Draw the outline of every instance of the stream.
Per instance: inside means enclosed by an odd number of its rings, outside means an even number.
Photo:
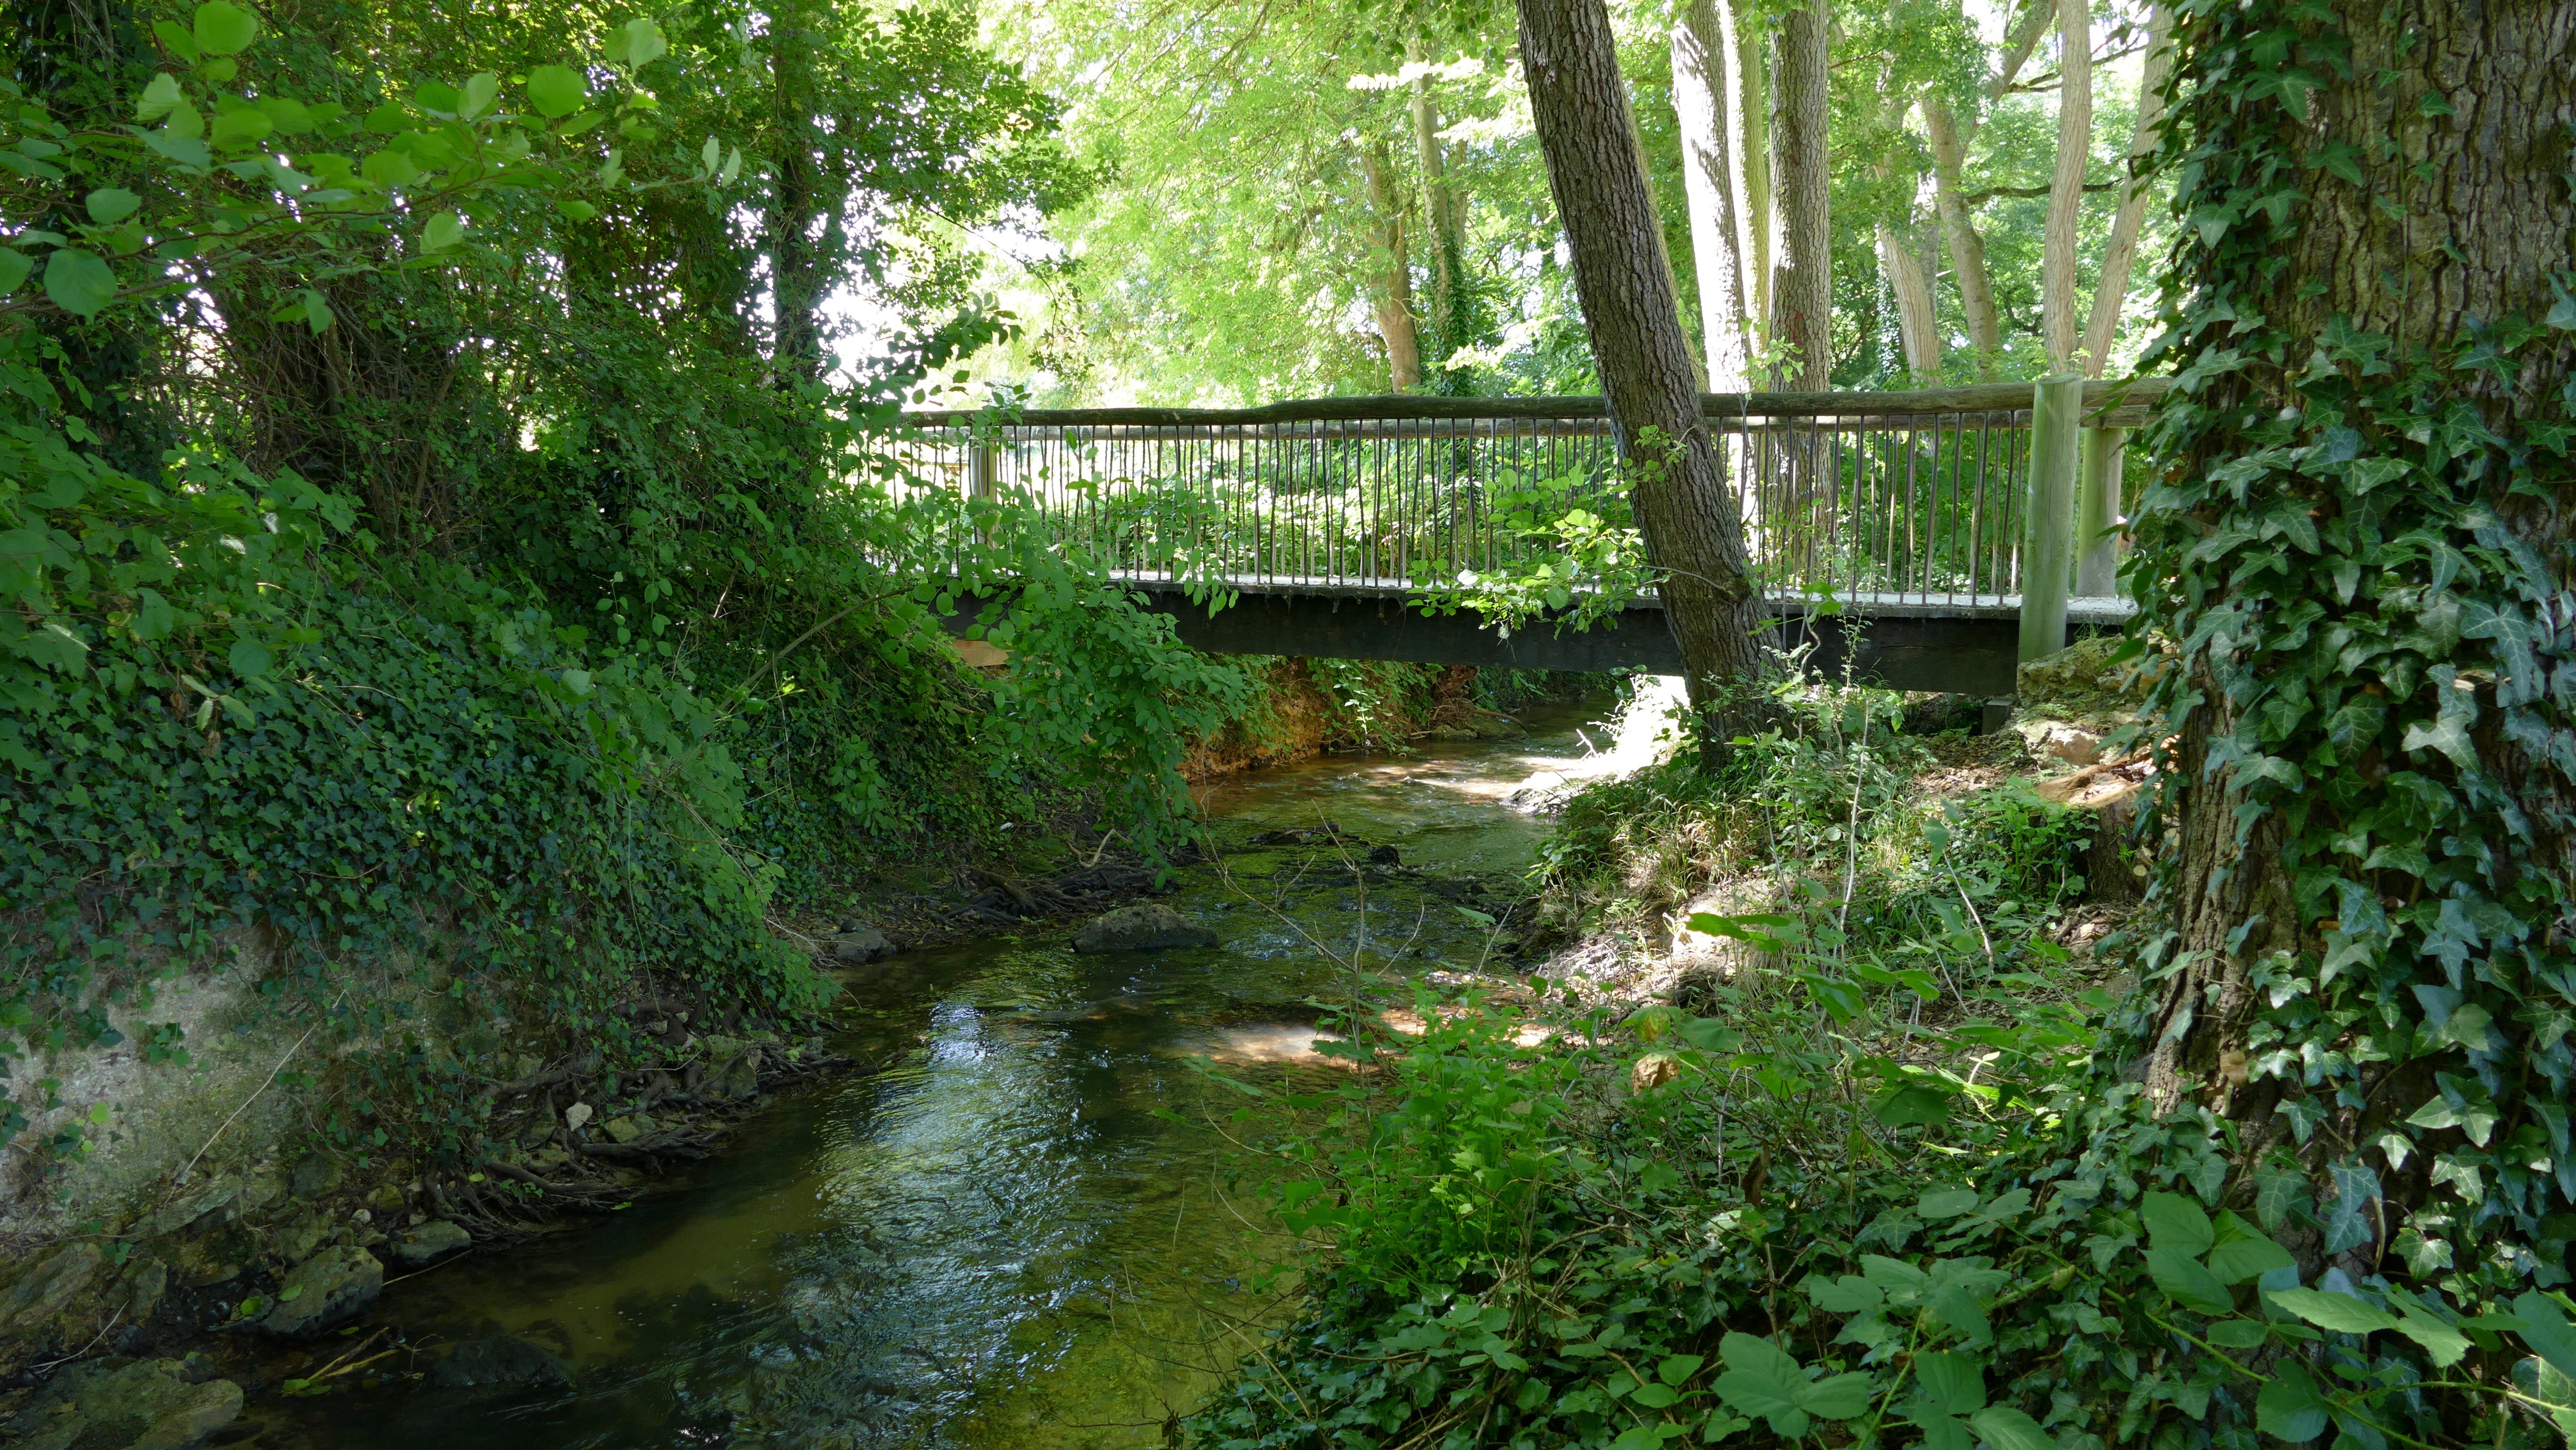
[[[1346,755],[1230,778],[1201,792],[1226,868],[1191,867],[1166,903],[1221,936],[1216,948],[1078,956],[1067,944],[1072,924],[904,955],[845,979],[853,1008],[841,1050],[890,1069],[781,1095],[684,1179],[577,1233],[454,1261],[388,1288],[375,1313],[421,1347],[508,1333],[547,1347],[572,1367],[572,1387],[475,1398],[396,1382],[263,1406],[272,1444],[498,1450],[758,1444],[800,1447],[1101,1447],[1157,1444],[1282,1311],[1257,1290],[1285,1249],[1225,1132],[1230,1114],[1254,1100],[1206,1069],[1267,1087],[1333,1085],[1340,1071],[1312,1050],[1316,995],[1341,995],[1340,955],[1365,931],[1372,960],[1399,952],[1409,968],[1473,967],[1491,934],[1464,910],[1482,881],[1508,896],[1549,826],[1508,799],[1609,765],[1601,704],[1533,709],[1527,739],[1431,745],[1407,756]],[[1329,823],[1367,847],[1393,846],[1402,864],[1351,869],[1329,841],[1281,839]]]

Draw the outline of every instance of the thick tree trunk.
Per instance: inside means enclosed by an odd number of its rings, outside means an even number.
[[[1374,224],[1373,252],[1381,270],[1369,283],[1372,312],[1387,352],[1392,390],[1403,393],[1420,387],[1422,376],[1420,349],[1413,312],[1413,299],[1402,203],[1392,175],[1392,166],[1382,145],[1372,145],[1361,152]]]
[[[2240,1163],[2295,1149],[2336,1211],[2321,1250],[2355,1274],[2452,1264],[2472,1283],[2526,1273],[2542,1219],[2569,1209],[2564,1110],[2572,1070],[2562,1035],[2576,963],[2566,931],[2576,867],[2576,768],[2563,755],[2576,707],[2558,678],[2576,647],[2566,608],[2576,463],[2540,440],[2568,421],[2576,316],[2552,282],[2576,248],[2568,121],[2576,112],[2576,6],[2565,0],[2332,0],[2318,16],[2260,0],[2183,14],[2176,25],[2192,159],[2175,209],[2230,220],[2186,229],[2177,250],[2177,363],[2206,381],[2169,397],[2160,429],[2170,451],[2139,521],[2144,620],[2181,645],[2162,689],[2167,860],[2152,900],[2167,930],[2148,951],[2148,1000],[2121,1053],[2159,1111],[2202,1105],[2235,1122]],[[2266,92],[2240,60],[2255,39],[2289,49],[2265,75],[2298,70],[2322,89]],[[2302,198],[2270,210],[2287,176]],[[2427,1113],[2457,1097],[2475,1113]]]
[[[1733,88],[1729,47],[1715,0],[1693,0],[1676,20],[1670,32],[1671,59],[1709,388],[1721,392],[1749,391],[1752,338],[1746,295],[1737,188],[1740,172],[1728,150],[1729,136],[1724,117]]]
[[[2096,378],[2103,374],[2116,335],[2134,267],[2136,249],[2146,210],[2148,185],[2144,169],[2158,148],[2164,103],[2163,92],[2172,67],[2172,12],[2169,4],[2156,3],[2152,8],[2133,137],[2129,153],[2130,173],[2121,180],[2121,204],[2115,216],[2083,337],[2085,371]]]
[[[1433,248],[1433,289],[1429,331],[1436,355],[1429,360],[1438,377],[1444,376],[1447,355],[1470,343],[1463,321],[1462,275],[1464,251],[1462,225],[1439,134],[1439,122],[1427,75],[1416,74],[1410,89],[1410,111]],[[1417,40],[1407,43],[1408,60],[1418,65],[1428,62],[1427,49]]]
[[[1732,684],[1755,674],[1758,593],[1750,576],[1741,521],[1700,409],[1694,369],[1672,285],[1661,225],[1642,164],[1624,80],[1603,0],[1519,0],[1520,44],[1538,136],[1546,159],[1552,195],[1567,237],[1587,330],[1617,440],[1631,472],[1631,501],[1651,559],[1666,574],[1660,590],[1682,655],[1695,706],[1726,708]],[[1703,739],[1726,737],[1722,718]]]
[[[1896,305],[1901,346],[1905,362],[1918,387],[1939,382],[1943,353],[1932,289],[1932,277],[1917,247],[1914,219],[1910,210],[1902,219],[1880,221],[1875,228],[1879,258]],[[1892,91],[1884,93],[1883,123],[1890,132],[1901,132],[1908,103]],[[1882,162],[1877,172],[1883,181],[1895,182],[1892,165]]]
[[[2053,369],[2062,370],[2074,364],[2079,337],[2076,299],[2079,231],[2092,127],[2090,68],[2090,0],[2059,0],[2061,63],[2057,147],[2043,240],[2042,287],[2043,339]]]
[[[1772,128],[1783,247],[1776,263],[1772,293],[1774,345],[1793,351],[1796,359],[1780,381],[1794,390],[1822,391],[1830,387],[1831,341],[1830,174],[1828,152],[1829,0],[1799,0],[1780,14],[1778,84]]]

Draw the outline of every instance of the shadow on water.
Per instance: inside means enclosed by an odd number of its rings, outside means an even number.
[[[295,1402],[279,1439],[338,1446],[565,1450],[754,1443],[801,1447],[1153,1445],[1248,1346],[1267,1313],[1253,1282],[1283,1251],[1223,1134],[1230,1114],[1251,1101],[1189,1059],[1270,1088],[1337,1084],[1340,1073],[1313,1051],[1313,996],[1340,996],[1335,965],[1308,938],[1344,951],[1365,929],[1374,954],[1403,952],[1424,967],[1475,962],[1487,935],[1452,899],[1459,878],[1522,872],[1545,828],[1504,800],[1588,754],[1571,709],[1522,742],[1436,747],[1418,756],[1337,758],[1226,781],[1205,794],[1235,885],[1194,869],[1170,904],[1221,935],[1214,949],[1079,956],[1060,930],[909,955],[853,987],[849,1052],[896,1067],[774,1103],[686,1183],[564,1239],[454,1262],[390,1288],[378,1309],[431,1358],[442,1344],[503,1332],[545,1345],[573,1366],[574,1387],[495,1398],[389,1387]],[[1249,842],[1328,821],[1365,843],[1396,846],[1406,869],[1360,872],[1367,909],[1339,849]]]

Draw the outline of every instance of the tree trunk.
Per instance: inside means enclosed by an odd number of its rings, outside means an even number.
[[[1446,357],[1471,341],[1464,326],[1462,297],[1463,243],[1461,224],[1439,137],[1439,123],[1428,76],[1417,73],[1411,84],[1410,110],[1433,247],[1433,293],[1428,330],[1434,345],[1435,382],[1447,376]],[[1407,44],[1407,59],[1417,65],[1428,63],[1427,51],[1418,39]]]
[[[2044,342],[2053,370],[2063,370],[2074,364],[2079,339],[2076,294],[2079,232],[2092,126],[2090,71],[2090,0],[2058,0],[2062,55],[2057,149],[2045,225],[2042,272],[2042,321]]]
[[[1993,294],[1983,243],[1965,194],[1964,177],[1967,145],[1976,128],[1975,117],[1961,123],[1936,89],[1922,99],[1927,136],[1934,159],[1935,202],[1973,348],[1977,351],[1980,377],[1992,378],[2001,343],[2000,313]],[[2008,37],[2005,54],[1985,88],[1989,102],[1998,99],[2011,88],[2055,13],[2050,0],[2031,0],[2017,29]]]
[[[2159,146],[2164,87],[2172,67],[2172,12],[2168,4],[2158,3],[2152,7],[2133,138],[2129,153],[2129,175],[2122,180],[2122,200],[2115,216],[2084,333],[2083,352],[2087,375],[2101,377],[2119,326],[2147,204],[2146,168]]]
[[[1828,154],[1829,0],[1800,0],[1783,11],[1778,21],[1779,61],[1773,136],[1783,246],[1774,273],[1772,342],[1795,355],[1781,382],[1794,390],[1821,391],[1830,387],[1831,339],[1830,175]]]
[[[824,223],[813,135],[811,61],[815,42],[802,0],[790,0],[771,11],[771,51],[773,122],[778,157],[767,218],[775,328],[772,372],[780,388],[820,377],[824,354],[820,316],[824,278],[817,233]]]
[[[1901,220],[1881,220],[1876,227],[1878,254],[1897,308],[1900,340],[1906,366],[1918,386],[1937,384],[1942,366],[1943,350],[1934,302],[1931,276],[1917,248],[1914,221],[1910,211]],[[1891,133],[1901,131],[1908,104],[1891,91],[1884,94],[1884,124]],[[1884,181],[1894,182],[1893,166],[1882,161],[1877,172]]]
[[[1776,248],[1776,219],[1771,181],[1768,79],[1764,39],[1742,23],[1737,0],[1716,0],[1719,30],[1729,62],[1724,129],[1732,185],[1737,201],[1738,254],[1744,273],[1742,292],[1749,316],[1748,333],[1751,356],[1757,360],[1767,348],[1771,264]],[[1767,369],[1752,367],[1747,374],[1763,373],[1759,381],[1768,382]]]
[[[1422,378],[1420,349],[1413,313],[1413,299],[1402,204],[1392,176],[1392,166],[1382,144],[1372,145],[1361,152],[1375,229],[1372,248],[1382,269],[1370,284],[1372,312],[1387,352],[1392,390],[1404,393],[1419,388]]]
[[[1670,41],[1675,100],[1710,389],[1724,393],[1750,390],[1751,344],[1736,188],[1741,173],[1727,149],[1729,138],[1723,118],[1733,86],[1729,50],[1715,0],[1692,0],[1671,28]]]
[[[2157,428],[2163,475],[2139,511],[2138,626],[2180,643],[2158,688],[2167,857],[2151,899],[2165,929],[2143,956],[2147,1002],[2103,1060],[2124,1062],[2160,1112],[2202,1105],[2233,1121],[2240,1166],[2291,1150],[2319,1186],[2320,1254],[2352,1273],[2456,1270],[2470,1294],[2509,1293],[2540,1247],[2539,1221],[2571,1206],[2564,1104],[2576,1069],[2562,1035],[2576,957],[2565,928],[2576,893],[2576,765],[2564,753],[2576,709],[2562,675],[2576,642],[2565,605],[2576,467],[2560,442],[2576,372],[2576,307],[2552,283],[2576,244],[2567,119],[2576,114],[2576,7],[2565,0],[2332,0],[2315,13],[2270,0],[2182,13],[2176,34],[2192,167],[2181,178],[2176,214],[2226,220],[2184,229],[2169,295],[2184,310],[2164,362],[2201,380],[2170,395]],[[2241,60],[2258,43],[2287,49],[2258,73]],[[2322,89],[2267,89],[2268,78],[2296,72]],[[2273,209],[2287,178],[2301,199]]]
[[[1741,521],[1701,411],[1687,335],[1680,320],[1660,223],[1641,160],[1624,80],[1603,0],[1519,0],[1520,43],[1533,114],[1615,436],[1631,474],[1631,500],[1650,558],[1665,575],[1660,591],[1683,659],[1694,706],[1719,710],[1702,739],[1728,739],[1729,686],[1756,673],[1759,596],[1750,577]]]

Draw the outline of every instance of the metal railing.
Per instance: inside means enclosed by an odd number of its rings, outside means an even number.
[[[879,440],[904,487],[986,497],[1015,492],[1043,510],[1062,545],[1128,578],[1217,578],[1236,588],[1385,593],[1536,560],[1555,546],[1535,525],[1575,506],[1623,519],[1626,505],[1609,423],[1600,398],[1454,399],[1407,396],[1310,400],[1242,410],[1136,408],[916,413]],[[1709,395],[1703,401],[1758,571],[1777,595],[1829,590],[1844,598],[1902,604],[2009,606],[2020,593],[2031,490],[2032,389],[2027,383],[1921,392]],[[2083,425],[2117,430],[2141,421],[2161,382],[2087,384]]]

